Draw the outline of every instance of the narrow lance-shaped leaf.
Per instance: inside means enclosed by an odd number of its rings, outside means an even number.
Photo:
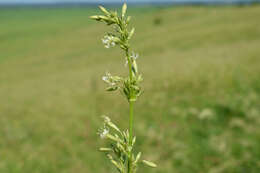
[[[101,10],[102,11],[107,15],[111,15],[110,14],[103,6],[99,6],[99,7]]]
[[[122,172],[123,170],[124,169],[120,166],[121,165],[117,163],[109,153],[107,156],[111,162],[111,163],[115,165],[117,169],[121,170],[119,171]]]
[[[106,91],[115,91],[119,88],[117,86],[114,86],[106,88]]]
[[[132,141],[132,145],[133,147],[136,141],[136,136],[134,136]]]
[[[106,16],[101,15],[97,17],[99,17],[99,19],[100,19],[107,23],[108,24],[112,24],[115,22],[113,20]]]
[[[122,140],[111,135],[112,134],[107,134],[106,137],[111,140],[117,142],[122,143]]]
[[[138,69],[137,64],[135,60],[133,60],[132,65],[132,70],[134,73],[134,75],[137,75],[138,71]]]
[[[141,152],[139,152],[136,157],[135,161],[133,162],[138,163],[139,160],[141,156]]]
[[[110,148],[100,148],[99,151],[106,152],[112,151],[112,149]]]
[[[107,125],[109,126],[121,134],[122,134],[122,133],[118,127],[113,123],[112,122],[108,122]]]
[[[127,4],[125,2],[122,7],[122,17],[123,19],[126,13],[127,8]]]
[[[135,28],[132,28],[132,29],[129,33],[128,39],[131,39],[135,31]]]
[[[158,166],[154,163],[149,161],[143,160],[141,161],[146,165],[154,168]]]
[[[130,24],[129,23],[131,19],[131,16],[128,16],[126,22],[126,24]]]
[[[91,19],[97,20],[100,19],[99,16],[95,15],[94,16],[90,16],[90,20]]]

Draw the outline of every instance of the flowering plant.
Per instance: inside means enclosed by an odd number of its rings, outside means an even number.
[[[103,127],[98,132],[101,138],[108,139],[111,143],[110,147],[104,148],[100,148],[100,151],[105,152],[107,157],[111,162],[117,169],[119,173],[136,173],[137,167],[141,157],[141,152],[134,154],[134,146],[136,139],[133,135],[133,122],[134,104],[139,96],[142,94],[142,90],[139,83],[143,80],[141,75],[139,74],[137,66],[137,59],[139,55],[133,51],[130,54],[130,46],[129,42],[133,35],[135,31],[135,29],[128,30],[128,26],[131,19],[131,17],[126,15],[127,6],[125,3],[122,8],[122,12],[120,16],[116,11],[109,11],[101,6],[99,7],[104,14],[105,15],[99,15],[91,16],[90,18],[100,22],[104,22],[106,24],[110,26],[112,25],[114,29],[114,32],[107,32],[102,41],[106,49],[107,48],[118,46],[124,51],[126,62],[126,66],[128,67],[129,73],[128,77],[113,76],[109,73],[102,77],[102,80],[109,86],[105,89],[108,91],[114,91],[118,90],[124,95],[127,100],[129,104],[129,130],[122,131],[111,121],[109,117],[103,115],[104,121]],[[156,164],[145,160],[141,161],[146,165],[152,167],[156,167]]]

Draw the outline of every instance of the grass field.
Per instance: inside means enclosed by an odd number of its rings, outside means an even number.
[[[129,10],[137,30],[131,46],[140,53],[139,65],[145,79],[143,85],[146,91],[136,105],[135,120],[135,133],[138,137],[137,147],[144,152],[144,157],[157,163],[160,167],[151,170],[140,166],[140,173],[258,173],[260,169],[260,24],[260,6],[236,7],[223,7],[184,7],[160,9],[156,8],[141,8]],[[88,16],[98,13],[95,9],[85,8],[19,8],[15,9],[0,9],[0,173],[103,173],[116,172],[97,150],[103,143],[96,134],[98,127],[102,124],[100,116],[104,114],[108,115],[123,128],[128,128],[128,105],[121,95],[114,95],[104,91],[105,86],[101,79],[106,70],[114,74],[127,74],[127,70],[124,66],[125,61],[118,49],[104,49],[100,39],[107,28],[89,20]]]

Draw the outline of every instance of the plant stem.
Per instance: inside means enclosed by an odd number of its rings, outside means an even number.
[[[132,145],[133,133],[133,118],[134,114],[133,116],[134,106],[134,101],[130,101],[129,106],[129,110],[130,108],[129,113],[130,118],[129,121],[129,141],[130,145]]]
[[[134,101],[130,101],[129,104],[129,142],[130,146],[132,145],[133,133],[133,118],[134,114],[133,116],[134,106]],[[132,173],[132,149],[131,149],[129,154],[128,167],[128,173]]]
[[[134,102],[131,97],[132,97],[132,93],[130,93],[129,104],[129,142],[130,146],[132,144],[133,132],[133,112]],[[129,49],[126,49],[126,54],[128,62],[129,69],[129,73],[130,83],[132,83],[133,74],[132,73],[132,62],[129,56]]]
[[[132,145],[133,133],[133,118],[134,114],[133,116],[134,108],[134,101],[131,100],[132,93],[130,93],[129,106],[129,143],[130,147]],[[129,49],[126,50],[127,61],[128,60],[129,72],[130,84],[132,81],[132,64],[131,60],[129,56]],[[129,154],[128,165],[128,173],[132,173],[132,148]]]

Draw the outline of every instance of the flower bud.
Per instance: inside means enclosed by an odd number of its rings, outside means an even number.
[[[122,9],[122,17],[124,17],[127,9],[127,5],[128,4],[124,3]]]
[[[146,165],[154,168],[158,166],[154,163],[149,161],[143,160],[141,161]]]

